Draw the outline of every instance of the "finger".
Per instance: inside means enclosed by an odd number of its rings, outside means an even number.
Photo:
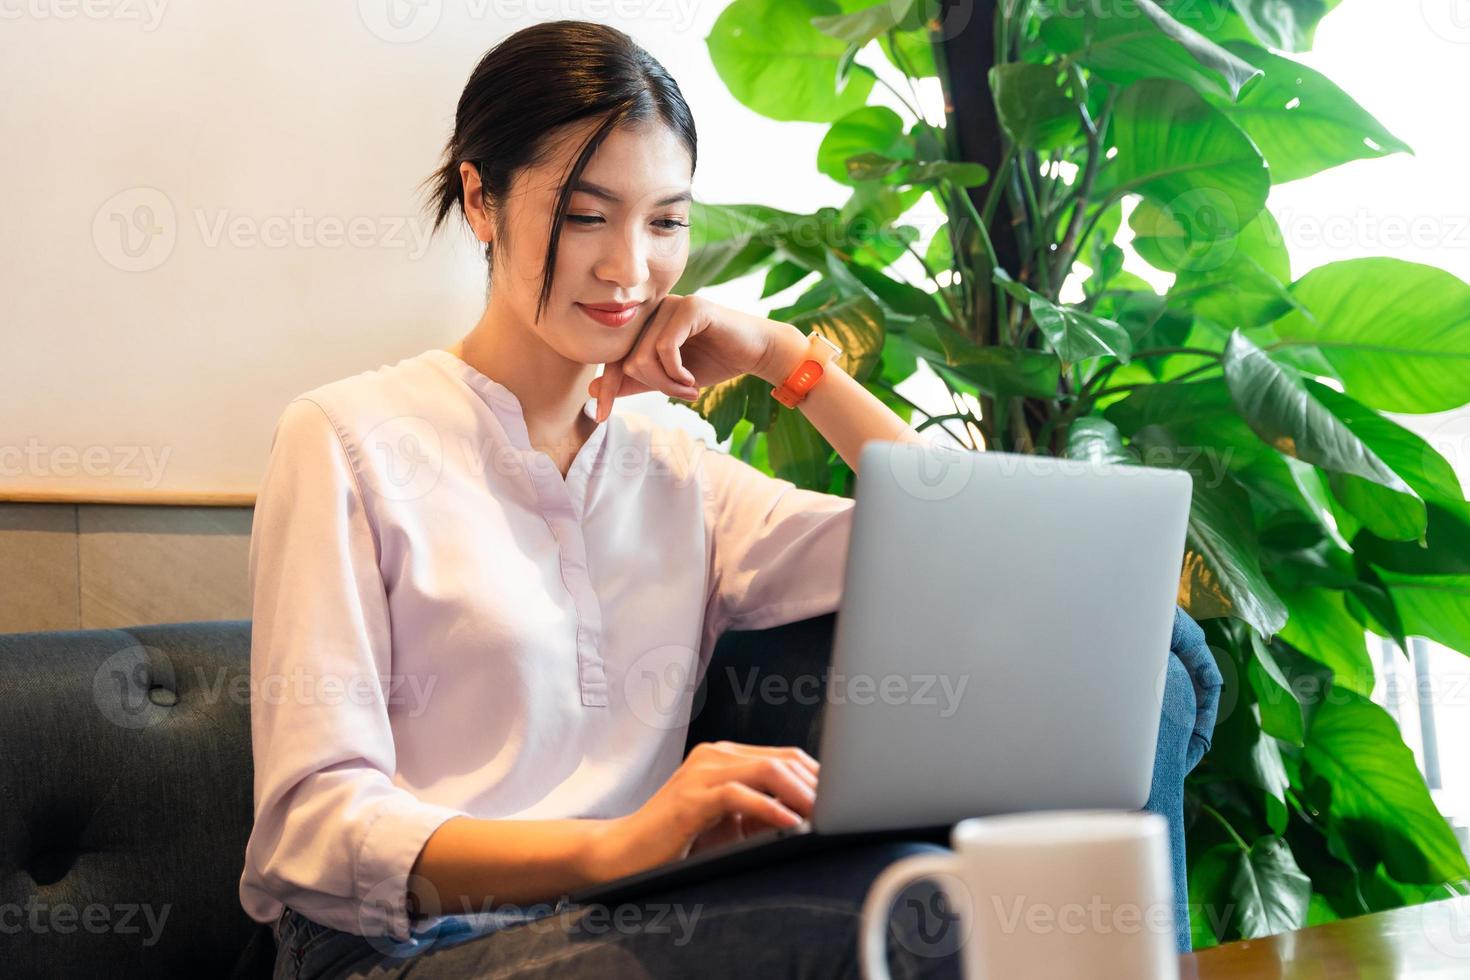
[[[643,390],[657,390],[672,398],[692,401],[699,396],[699,389],[695,386],[669,376],[668,371],[661,356],[656,352],[648,359],[650,365],[641,371],[636,360],[632,372],[648,386]]]
[[[805,817],[810,815],[815,799],[815,788],[798,777],[790,763],[776,758],[750,760],[726,766],[712,768],[705,774],[715,782],[735,781],[775,796],[785,805]]]
[[[800,747],[796,746],[767,746],[724,740],[708,743],[714,748],[724,753],[730,758],[775,756],[789,759],[798,763],[815,777],[820,774],[820,762]]]
[[[655,390],[624,374],[621,384],[612,397],[614,398]],[[602,390],[602,375],[590,381],[588,391],[590,397],[600,398]]]
[[[768,746],[723,739],[707,743],[710,747],[735,754],[760,755],[775,755],[787,757],[800,761],[814,770],[820,768],[820,762],[799,746]]]
[[[712,810],[721,813],[738,812],[742,817],[742,822],[753,820],[777,827],[794,826],[802,822],[802,816],[785,806],[781,801],[739,782],[727,782],[715,788],[711,805]]]
[[[619,392],[623,375],[622,362],[606,362],[603,373],[598,381],[597,402],[597,418],[599,422],[604,421],[610,413],[612,402]]]
[[[691,333],[690,325],[686,323],[677,328],[666,330],[656,345],[655,350],[670,379],[677,383],[681,381],[692,387],[696,387],[696,378],[683,366],[680,348]]]
[[[671,312],[663,316],[663,303],[651,317],[635,346],[635,354],[628,358],[630,373],[670,397],[692,400],[698,397],[698,388],[693,384],[694,380],[677,358],[677,352],[669,349],[682,343],[681,331],[687,328],[676,325],[677,307],[670,307]]]
[[[799,755],[780,749],[773,751],[765,750],[765,747],[742,747],[740,748],[760,749],[761,751],[742,752],[738,749],[723,754],[723,761],[718,760],[705,766],[707,770],[714,772],[726,771],[729,766],[744,764],[754,761],[776,760],[781,762],[804,784],[814,792],[819,784],[819,771],[814,760],[803,752]]]

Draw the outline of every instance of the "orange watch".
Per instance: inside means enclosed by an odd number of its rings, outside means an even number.
[[[824,375],[826,366],[844,352],[838,345],[814,329],[807,334],[808,344],[805,355],[796,367],[780,386],[772,389],[772,396],[788,408],[795,408]]]

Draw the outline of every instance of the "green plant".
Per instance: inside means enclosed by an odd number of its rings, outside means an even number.
[[[1012,0],[974,6],[968,27],[943,20],[952,10],[924,0],[734,0],[706,39],[716,68],[737,99],[771,118],[830,123],[815,165],[852,191],[845,205],[802,215],[756,205],[697,205],[691,261],[677,292],[764,272],[763,298],[802,283],[800,298],[770,316],[832,331],[847,347],[846,368],[907,420],[916,408],[894,389],[924,361],[949,389],[956,410],[918,423],[945,426],[966,446],[1190,468],[1196,485],[1179,600],[1203,624],[1227,681],[1213,748],[1186,783],[1194,937],[1197,947],[1457,893],[1470,870],[1389,715],[1368,698],[1374,678],[1363,634],[1423,635],[1470,653],[1470,510],[1450,464],[1425,441],[1379,413],[1443,411],[1470,402],[1470,286],[1434,268],[1383,258],[1335,262],[1293,280],[1282,234],[1265,204],[1271,185],[1406,147],[1326,77],[1269,50],[1302,50],[1335,0]],[[766,386],[745,377],[708,390],[694,405],[742,457],[803,486],[846,493],[852,475],[799,412],[774,413]],[[992,160],[965,159],[954,131],[967,111],[998,119]],[[910,83],[891,91],[909,115],[866,103],[879,77],[854,56],[877,49]],[[913,83],[928,75],[946,87],[945,123],[924,120]],[[921,231],[903,218],[927,194],[947,219],[920,252]],[[985,92],[954,89],[954,54],[980,60]],[[1124,267],[1132,255],[1175,277],[1163,295]],[[1125,215],[1132,241],[1118,244]],[[923,270],[911,282],[897,266]]]

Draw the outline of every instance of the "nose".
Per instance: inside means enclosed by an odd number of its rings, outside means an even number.
[[[637,231],[617,236],[608,236],[609,245],[599,258],[593,272],[598,278],[621,287],[625,291],[634,290],[646,281],[649,273],[648,260],[648,244]]]

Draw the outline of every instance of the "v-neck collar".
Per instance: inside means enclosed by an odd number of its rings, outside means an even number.
[[[436,361],[475,390],[491,407],[514,445],[524,452],[545,455],[531,445],[520,399],[510,389],[486,375],[452,352],[441,348],[432,348],[421,355]],[[608,419],[598,423],[575,455],[563,480],[553,464],[548,474],[570,499],[566,501],[580,515],[585,507],[584,495],[593,461],[608,437],[607,432],[617,415],[610,413]],[[590,399],[583,405],[583,414],[596,421],[596,399]]]

